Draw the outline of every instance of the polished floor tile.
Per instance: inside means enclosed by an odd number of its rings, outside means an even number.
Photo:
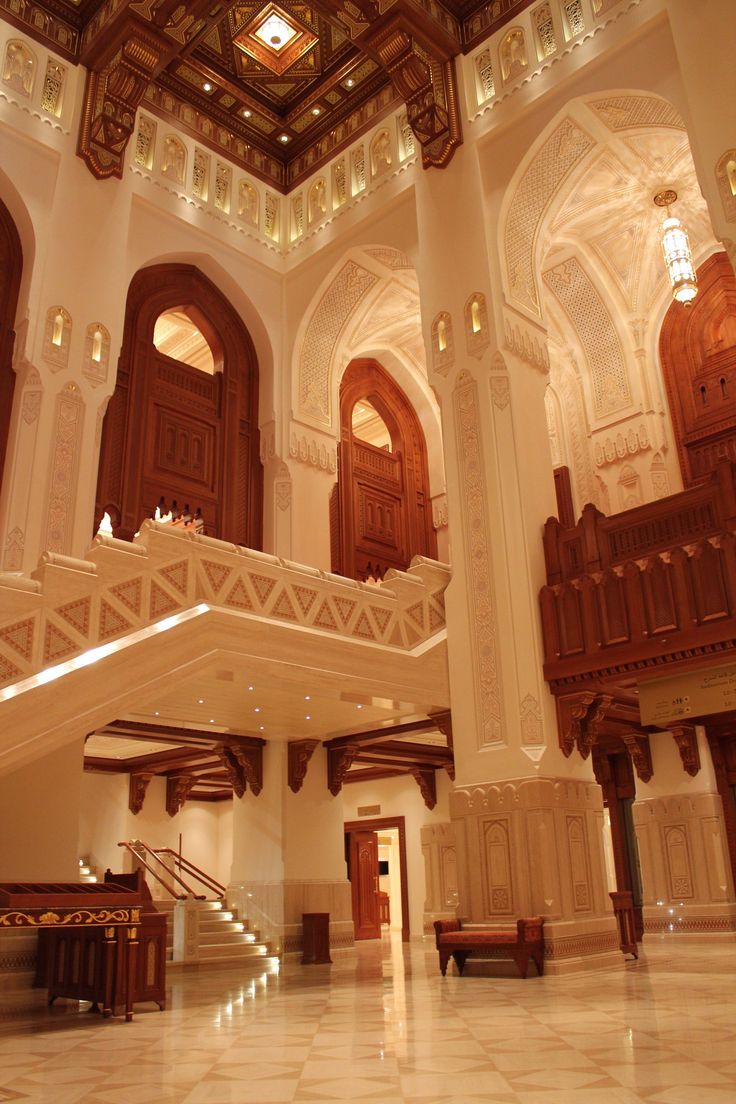
[[[386,938],[334,956],[333,966],[270,965],[258,975],[208,970],[171,974],[166,1012],[140,1009],[130,1025],[120,1019],[104,1021],[63,1000],[47,1010],[42,994],[15,994],[7,1002],[0,993],[0,1104],[292,1104],[332,1104],[349,1101],[389,1104],[733,1104],[736,1099],[736,999],[731,997],[736,969],[736,944],[674,943],[650,937],[638,962],[627,962],[610,972],[561,978],[441,977],[431,943],[406,945]]]

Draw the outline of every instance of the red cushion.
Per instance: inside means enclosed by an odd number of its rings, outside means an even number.
[[[482,931],[463,930],[438,934],[439,944],[460,945],[472,945],[517,943],[517,931]]]

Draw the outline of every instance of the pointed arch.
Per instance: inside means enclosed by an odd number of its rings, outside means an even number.
[[[258,365],[250,334],[228,300],[200,270],[191,265],[161,264],[141,269],[133,278],[128,293],[124,331],[116,386],[105,417],[101,448],[96,505],[96,522],[107,511],[113,520],[116,535],[130,539],[145,517],[151,517],[160,498],[201,509],[206,533],[253,548],[261,548],[263,475],[259,457],[258,410]],[[153,339],[155,324],[162,312],[181,308],[192,318],[212,349],[216,370],[211,376],[157,351]]]

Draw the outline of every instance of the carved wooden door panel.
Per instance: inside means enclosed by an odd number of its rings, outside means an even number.
[[[380,936],[379,896],[378,891],[378,842],[376,833],[368,831],[357,831],[350,834],[350,875],[352,891],[354,931],[356,940],[374,939]]]
[[[436,536],[432,525],[426,445],[419,420],[405,395],[377,362],[370,360],[355,360],[347,369],[341,387],[341,440],[339,448],[338,483],[331,505],[332,566],[334,571],[356,579],[382,578],[389,568],[405,570],[414,555],[436,556]],[[391,450],[370,443],[353,434],[352,411],[359,399],[368,400],[381,417],[391,437]]]
[[[164,265],[142,270],[133,279],[128,295],[124,336],[116,382],[104,422],[97,491],[96,525],[106,510],[111,514],[115,535],[130,540],[145,517],[151,517],[162,496],[168,507],[175,499],[179,508],[202,509],[206,534],[239,544],[260,549],[262,528],[262,481],[257,422],[258,400],[258,369],[252,344],[243,323],[212,283],[192,266]],[[211,375],[158,352],[153,342],[154,327],[159,314],[174,307],[196,314],[200,331],[205,332],[219,368]]]

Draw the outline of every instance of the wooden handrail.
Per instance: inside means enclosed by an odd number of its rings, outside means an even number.
[[[118,843],[118,847],[124,847],[139,860],[157,882],[177,901],[184,901],[190,896],[196,901],[206,901],[204,893],[195,893],[191,886],[184,881],[177,872],[171,870],[155,850],[141,839],[135,841],[135,845],[128,840],[123,840]],[[185,893],[177,893],[167,881],[163,879],[158,871],[153,869],[142,855],[147,853],[161,865],[175,882],[179,882]]]
[[[197,879],[206,887],[215,891],[220,898],[224,897],[227,891],[225,886],[224,886],[211,876],[207,874],[186,858],[167,846],[166,848],[153,849],[155,855],[167,854],[172,856],[179,865],[180,869],[184,869],[187,874]]]
[[[145,868],[155,879],[173,898],[181,900],[186,899],[187,894],[177,894],[176,890],[163,879],[159,874],[136,849],[132,847],[128,841],[119,841],[118,846],[125,847]]]

